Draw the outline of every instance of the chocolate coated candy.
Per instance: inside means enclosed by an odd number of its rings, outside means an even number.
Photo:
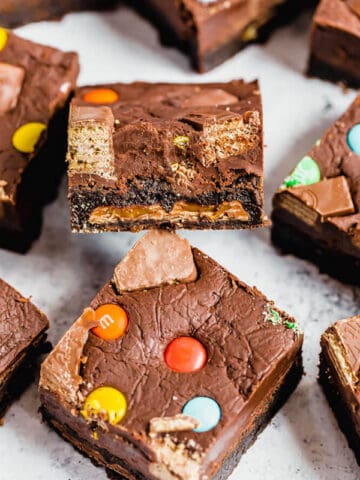
[[[222,414],[221,409],[218,403],[213,399],[209,397],[200,396],[194,398],[187,402],[183,409],[182,413],[189,416],[194,418],[200,422],[200,426],[193,431],[200,433],[206,432],[215,428],[220,421]]]

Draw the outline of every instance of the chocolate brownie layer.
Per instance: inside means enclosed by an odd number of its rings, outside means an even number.
[[[360,87],[360,3],[356,0],[322,0],[315,14],[313,21],[311,37],[311,56],[309,66],[309,74],[333,81],[340,81],[355,88]]]
[[[295,321],[275,308],[260,292],[245,285],[205,255],[189,246],[173,233],[152,231],[140,240],[115,270],[113,281],[102,289],[42,366],[40,392],[44,417],[67,439],[97,462],[127,478],[159,479],[171,477],[191,480],[227,478],[241,455],[296,385],[302,374],[301,357],[302,336]],[[119,306],[128,321],[120,336],[115,336]],[[200,420],[196,403],[206,415]],[[118,409],[109,408],[116,397]]]
[[[115,0],[62,0],[58,1],[50,0],[1,0],[0,9],[0,25],[13,28],[26,23],[44,20],[57,19],[66,13],[72,11],[109,8],[117,3]]]
[[[46,339],[46,331],[49,325],[48,321],[45,315],[36,308],[29,300],[22,297],[20,293],[15,290],[0,279],[0,417],[4,414],[11,401],[19,395],[32,379],[32,375],[37,356],[44,351],[44,343]]]
[[[329,129],[286,179],[273,198],[273,242],[288,253],[292,252],[304,258],[308,258],[318,264],[321,270],[353,283],[359,284],[360,260],[360,161],[360,97],[357,97],[345,114]]]
[[[226,84],[220,83],[196,85],[135,83],[80,88],[71,106],[68,153],[69,169],[69,192],[73,231],[88,232],[126,230],[135,231],[150,227],[195,228],[249,228],[263,225],[266,221],[263,210],[263,137],[261,100],[257,82],[234,81]]]
[[[350,447],[353,451],[360,466],[360,419],[359,415],[360,399],[360,395],[358,385],[358,367],[360,348],[360,316],[356,316],[336,323],[327,330],[322,337],[319,372],[319,381],[331,407],[337,419],[339,426],[348,440]]]
[[[25,40],[4,29],[0,29],[0,115],[2,127],[0,141],[0,246],[22,251],[26,251],[40,231],[42,206],[54,197],[59,179],[64,167],[64,150],[66,143],[65,119],[68,99],[74,89],[78,71],[77,55],[73,53],[66,53]]]

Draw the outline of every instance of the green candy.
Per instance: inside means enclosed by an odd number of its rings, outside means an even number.
[[[293,187],[297,185],[310,185],[319,182],[321,178],[320,169],[316,162],[309,156],[305,156],[299,163],[293,171],[289,176],[285,178],[284,183],[285,187]]]

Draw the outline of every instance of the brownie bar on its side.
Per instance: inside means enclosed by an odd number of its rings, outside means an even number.
[[[358,0],[322,0],[315,14],[313,21],[311,37],[311,55],[309,65],[309,74],[330,80],[335,82],[340,81],[348,85],[356,88],[360,87],[360,4]]]
[[[64,170],[66,150],[66,122],[69,98],[75,88],[79,67],[76,53],[63,53],[58,50],[25,40],[4,29],[0,29],[0,118],[1,122],[0,151],[0,246],[23,252],[27,250],[40,231],[42,207],[55,196],[59,180]]]
[[[294,253],[303,258],[307,258],[319,265],[320,269],[346,282],[359,284],[360,278],[360,120],[360,97],[359,95],[347,111],[324,135],[285,180],[274,196],[272,218],[273,222],[272,241],[286,253]]]
[[[115,0],[62,0],[58,1],[50,0],[1,0],[0,7],[0,25],[13,28],[26,23],[44,20],[54,19],[58,19],[66,13],[72,11],[84,10],[101,9],[109,8],[118,2]]]
[[[262,226],[266,223],[263,207],[263,136],[261,100],[257,82],[247,83],[240,81],[197,85],[132,83],[80,88],[72,102],[70,115],[68,156],[69,168],[69,194],[73,232],[90,232],[126,230],[135,231],[150,228],[197,228],[202,229],[247,228]]]
[[[45,315],[34,306],[29,300],[24,298],[15,290],[0,279],[0,418],[3,416],[11,401],[20,394],[33,378],[33,371],[36,359],[40,353],[44,351],[44,344],[49,323]]]
[[[321,337],[321,355],[320,353],[319,381],[334,413],[340,427],[347,439],[350,447],[354,451],[357,461],[360,466],[360,396],[359,383],[360,349],[360,316],[355,316],[338,322],[331,326]]]
[[[231,473],[242,454],[294,390],[302,375],[301,349],[303,337],[295,320],[275,308],[259,291],[244,284],[208,257],[172,232],[152,230],[142,238],[115,269],[113,280],[104,287],[47,358],[41,367],[40,390],[43,416],[62,436],[94,461],[128,479],[159,480],[166,478],[176,478],[184,480],[225,480]]]
[[[190,55],[195,69],[201,72],[207,71],[222,63],[235,54],[245,46],[256,41],[265,41],[275,27],[290,21],[301,11],[313,4],[314,0],[293,1],[289,0],[272,0],[260,2],[256,0],[242,1],[244,0],[180,0],[127,0],[128,4],[136,7],[139,12],[149,19],[159,28],[162,42],[167,45],[172,45],[176,46]]]

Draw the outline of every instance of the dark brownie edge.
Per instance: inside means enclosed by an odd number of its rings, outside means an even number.
[[[357,433],[351,418],[351,415],[348,409],[348,405],[343,400],[336,387],[331,371],[331,367],[325,354],[322,351],[320,354],[319,375],[318,381],[336,418],[338,425],[345,436],[348,442],[349,447],[353,450],[358,464],[360,465],[360,438]]]
[[[18,229],[0,228],[0,248],[5,248],[20,253],[26,253],[31,247],[34,241],[40,236],[42,225],[42,212],[45,206],[53,201],[57,196],[60,182],[66,170],[65,160],[67,139],[67,122],[70,100],[62,109],[58,110],[49,124],[48,137],[39,154],[31,161],[23,174],[18,190],[13,215],[17,217]]]
[[[347,86],[351,88],[360,88],[360,74],[358,78],[353,76],[339,68],[336,68],[320,60],[314,55],[312,54],[310,58],[307,73],[308,77],[316,77],[332,82],[336,83],[341,82]],[[360,38],[359,41],[360,44]]]
[[[272,394],[272,398],[267,407],[257,419],[252,430],[227,456],[224,460],[218,472],[211,480],[225,480],[231,473],[237,465],[242,455],[255,441],[257,437],[264,429],[276,413],[286,402],[296,388],[303,375],[302,353],[300,349],[291,367],[283,378],[281,384],[276,388]],[[72,444],[82,454],[89,457],[94,465],[99,466],[104,466],[108,464],[118,465],[122,468],[127,468],[126,465],[119,464],[117,459],[108,454],[104,449],[97,449],[95,452],[96,458],[94,458],[94,450],[92,444],[78,437],[76,433],[68,427],[59,424],[51,415],[47,410],[44,401],[40,409],[44,421],[48,423],[61,437]],[[127,477],[114,473],[114,471],[107,469],[108,474],[114,479],[121,480],[146,480],[145,477],[137,472],[132,472],[132,477]]]
[[[321,273],[326,273],[343,282],[355,285],[360,285],[360,279],[359,275],[360,265],[360,258],[332,251],[324,246],[320,245],[319,241],[314,241],[311,237],[286,223],[284,223],[273,214],[272,221],[271,240],[275,246],[279,247],[284,254],[293,254],[305,260],[309,260],[318,266]]]
[[[48,351],[50,346],[47,340],[47,333],[43,330],[29,347],[21,359],[21,357],[13,364],[8,367],[9,369],[13,369],[9,377],[4,384],[0,385],[0,420],[4,415],[12,403],[21,396],[21,395],[34,380],[35,374],[38,368],[37,360],[39,356]]]

